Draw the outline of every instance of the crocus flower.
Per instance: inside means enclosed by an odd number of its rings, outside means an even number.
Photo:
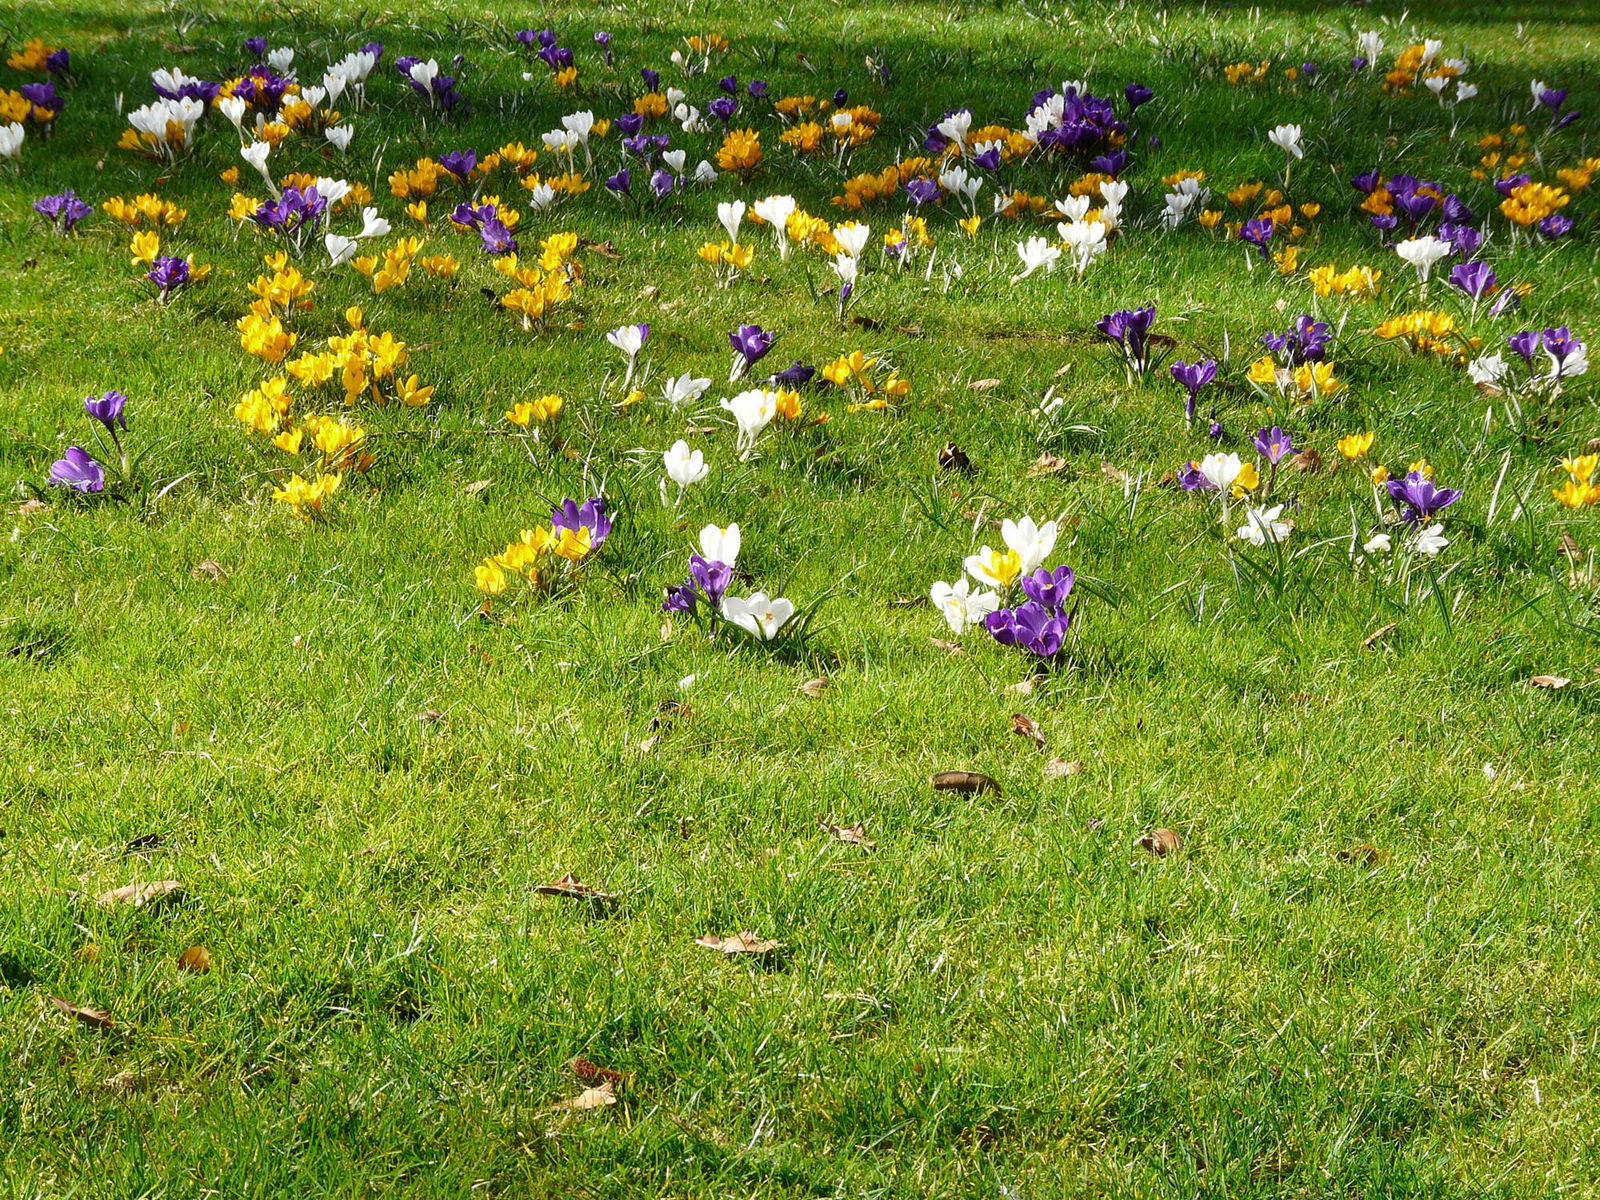
[[[1284,124],[1276,127],[1268,133],[1268,140],[1285,152],[1286,156],[1296,159],[1303,158],[1304,152],[1301,142],[1302,134],[1301,126],[1293,124]]]
[[[1237,538],[1257,547],[1281,542],[1287,539],[1293,528],[1292,524],[1280,519],[1284,506],[1280,504],[1269,508],[1253,508],[1247,511],[1245,524],[1237,529]]]
[[[995,611],[999,604],[999,598],[994,592],[986,590],[973,591],[971,582],[963,576],[953,584],[940,581],[934,583],[930,591],[930,599],[933,605],[943,616],[953,633],[960,635]]]
[[[1058,534],[1058,522],[1046,521],[1042,525],[1036,524],[1031,517],[1025,516],[1019,521],[1002,520],[1001,531],[1002,540],[1011,552],[1017,556],[1020,574],[1028,574],[1038,568],[1054,549]]]
[[[667,379],[663,386],[663,398],[675,409],[700,398],[710,386],[711,380],[707,378],[695,378],[689,372],[678,377]]]
[[[712,609],[720,611],[723,599],[733,579],[733,566],[718,559],[709,559],[701,555],[695,554],[690,557],[690,583],[697,593],[704,596]]]
[[[1096,324],[1096,328],[1107,341],[1117,346],[1124,358],[1130,373],[1145,374],[1151,365],[1149,355],[1149,334],[1156,315],[1155,305],[1132,310],[1120,310],[1103,316]]]
[[[1293,453],[1294,449],[1291,436],[1276,425],[1269,429],[1263,428],[1254,436],[1254,444],[1260,454],[1274,467],[1285,457]]]
[[[1269,252],[1268,247],[1274,231],[1274,223],[1271,218],[1258,217],[1245,221],[1241,226],[1239,232],[1240,239],[1252,245],[1257,246],[1263,259],[1267,257]]]
[[[191,281],[191,266],[185,259],[174,256],[159,256],[152,261],[151,268],[144,277],[158,288],[158,300],[164,303],[176,292]]]
[[[1430,235],[1408,239],[1397,244],[1395,248],[1398,255],[1415,269],[1420,281],[1425,285],[1435,264],[1452,251],[1451,244],[1442,239]]]
[[[677,502],[681,502],[685,490],[690,486],[705,479],[709,469],[700,450],[691,450],[687,442],[681,439],[663,454],[663,467],[668,480],[677,485]],[[664,480],[662,488],[663,499],[665,502],[666,489]]]
[[[753,364],[761,359],[772,347],[777,336],[752,323],[740,326],[729,334],[729,340],[734,353],[730,382],[736,381],[744,375]]]
[[[736,452],[741,460],[747,458],[753,449],[757,438],[777,414],[777,392],[759,388],[743,391],[730,399],[724,398],[719,405],[732,416],[737,427]]]
[[[792,617],[795,611],[793,603],[784,598],[770,598],[763,592],[757,591],[747,598],[725,597],[721,609],[724,618],[764,641],[771,641]]]
[[[816,374],[816,368],[797,360],[794,364],[774,374],[771,378],[771,382],[787,390],[794,390],[807,386]]]
[[[596,551],[603,545],[612,527],[612,523],[606,512],[606,502],[603,497],[594,497],[585,500],[581,505],[569,498],[563,500],[562,505],[554,510],[551,517],[552,528],[558,533],[566,531],[576,534],[580,529],[587,530],[589,552]]]
[[[606,340],[626,356],[627,364],[622,386],[625,390],[631,382],[638,356],[650,333],[650,324],[645,322],[621,326],[606,334]]]
[[[1476,302],[1493,290],[1496,284],[1496,274],[1488,264],[1481,261],[1473,261],[1457,264],[1451,271],[1447,281]]]
[[[45,196],[34,202],[33,208],[61,234],[71,233],[78,222],[92,213],[93,208],[79,198],[71,188],[61,193]]]
[[[700,530],[699,543],[702,556],[710,561],[724,563],[731,567],[736,566],[742,544],[741,530],[737,522],[724,528],[709,524]]]
[[[1131,82],[1124,88],[1124,96],[1130,112],[1135,111],[1153,98],[1154,94],[1150,88],[1136,82]]]
[[[1574,220],[1562,214],[1553,214],[1540,220],[1537,224],[1537,228],[1540,234],[1550,240],[1555,240],[1565,236],[1571,231],[1574,225]]]
[[[1198,394],[1203,387],[1214,380],[1218,365],[1213,358],[1193,363],[1178,361],[1174,362],[1170,369],[1172,376],[1187,392],[1185,408],[1186,421],[1192,424],[1196,411]]]
[[[985,617],[985,626],[998,643],[1004,645],[1016,645],[1041,658],[1052,658],[1060,651],[1071,624],[1070,614],[1055,611],[1035,601],[1030,601],[1014,609],[1001,609]]]
[[[469,149],[441,154],[438,158],[438,163],[458,179],[465,183],[477,165],[477,156],[475,151]]]
[[[1457,501],[1462,494],[1459,489],[1439,488],[1419,471],[1411,471],[1402,479],[1391,479],[1386,482],[1387,489],[1392,499],[1404,506],[1404,519],[1411,524],[1427,523],[1439,512]]]
[[[1075,582],[1074,571],[1064,564],[1053,571],[1043,567],[1022,578],[1020,586],[1029,599],[1057,611],[1064,609]]]
[[[67,449],[63,458],[52,463],[49,474],[49,483],[85,493],[97,493],[103,491],[105,483],[104,469],[80,447],[72,446]]]
[[[115,440],[119,426],[123,431],[129,427],[125,411],[127,396],[119,391],[111,390],[98,397],[90,396],[84,400],[85,413],[91,418],[100,422]]]

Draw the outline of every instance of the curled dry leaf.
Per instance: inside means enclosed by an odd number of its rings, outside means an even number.
[[[430,708],[424,710],[418,714],[417,719],[420,723],[436,725],[444,724],[449,718],[440,710]]]
[[[461,490],[461,494],[466,497],[470,497],[478,495],[490,487],[493,481],[489,479],[479,479],[463,486]]]
[[[210,971],[213,965],[213,959],[207,948],[202,945],[195,944],[186,948],[178,958],[177,965],[181,970],[197,973],[205,973]]]
[[[860,846],[865,850],[873,850],[877,843],[865,837],[863,822],[848,826],[843,826],[825,821],[818,821],[821,829],[841,842]]]
[[[1074,776],[1082,773],[1085,769],[1084,764],[1077,760],[1065,760],[1059,757],[1054,757],[1044,767],[1044,777],[1052,779]]]
[[[654,300],[660,295],[660,288],[654,284],[645,286],[641,291],[641,298],[648,300]]]
[[[1291,456],[1290,463],[1300,471],[1307,474],[1319,472],[1323,465],[1323,459],[1320,453],[1311,447]]]
[[[571,1111],[575,1112],[588,1111],[613,1105],[617,1102],[613,1082],[607,1081],[597,1086],[588,1088],[575,1097],[559,1102],[552,1106],[551,1111]]]
[[[961,655],[965,653],[964,647],[960,643],[935,637],[930,637],[930,643],[937,648],[942,650],[951,655]]]
[[[934,774],[931,780],[932,786],[938,791],[955,791],[967,794],[989,793],[998,796],[1001,792],[1000,785],[991,777],[981,773],[965,771],[947,771]]]
[[[1022,713],[1014,713],[1011,717],[1011,727],[1014,734],[1025,737],[1031,740],[1040,751],[1045,750],[1047,743],[1036,721]]]
[[[114,1021],[109,1011],[93,1007],[76,1004],[60,997],[52,995],[47,997],[50,1003],[60,1011],[87,1026],[98,1029],[109,1029],[114,1027]]]
[[[814,698],[819,697],[831,686],[831,681],[825,677],[818,677],[800,684],[798,690],[801,695]]]
[[[597,905],[608,906],[615,903],[618,898],[615,894],[601,890],[580,882],[569,872],[554,882],[536,886],[534,890],[538,894],[584,901]]]
[[[1178,833],[1170,828],[1158,827],[1148,832],[1138,839],[1137,845],[1156,857],[1166,857],[1178,851],[1181,847],[1181,839]]]
[[[1369,869],[1380,865],[1387,856],[1375,845],[1363,843],[1335,852],[1335,858],[1340,862],[1358,865]]]
[[[969,386],[969,390],[973,392],[981,392],[989,390],[999,385],[1002,381],[997,378],[986,378],[974,381]]]
[[[128,885],[105,892],[96,897],[96,902],[102,906],[125,904],[137,908],[158,903],[182,894],[183,884],[179,881],[170,879]]]
[[[1068,467],[1067,460],[1060,456],[1047,451],[1042,453],[1027,469],[1027,476],[1036,477],[1060,473]]]
[[[1015,683],[1007,686],[1005,690],[1007,693],[1019,695],[1030,695],[1034,690],[1035,686],[1033,678],[1025,678]]]
[[[782,943],[776,940],[758,938],[751,930],[745,930],[736,935],[721,937],[714,935],[707,935],[695,939],[695,944],[705,948],[717,950],[727,955],[744,955],[765,956],[778,949]]]
[[[209,580],[213,582],[224,582],[227,577],[227,573],[216,561],[206,558],[192,568],[190,574],[195,580]]]
[[[569,1062],[568,1068],[581,1082],[593,1086],[604,1084],[619,1086],[628,1078],[622,1072],[600,1066],[583,1055],[579,1055]]]
[[[1571,682],[1570,678],[1552,675],[1535,675],[1529,681],[1530,685],[1536,688],[1552,690],[1557,690],[1567,687]]]
[[[1370,648],[1379,641],[1398,628],[1398,622],[1391,622],[1381,627],[1363,639],[1362,644],[1363,648]]]

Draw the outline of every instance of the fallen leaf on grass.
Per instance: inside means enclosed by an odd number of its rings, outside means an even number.
[[[204,946],[196,944],[186,948],[178,958],[177,963],[179,969],[195,973],[205,973],[210,971],[213,965],[213,959],[209,951]]]
[[[858,823],[848,826],[843,826],[824,821],[819,821],[820,828],[841,842],[860,846],[865,850],[872,850],[876,844],[873,840],[867,839],[864,834],[864,823]]]
[[[1357,864],[1367,868],[1379,866],[1386,856],[1378,847],[1370,844],[1359,844],[1336,852],[1335,857],[1339,862]]]
[[[579,1055],[569,1062],[568,1068],[580,1081],[592,1086],[607,1084],[618,1086],[625,1082],[627,1076],[616,1070],[600,1066],[583,1055]]]
[[[1323,467],[1323,459],[1319,452],[1312,448],[1308,448],[1290,457],[1290,462],[1295,468],[1304,473],[1316,473]]]
[[[695,944],[705,948],[719,951],[726,955],[745,955],[762,956],[767,955],[778,949],[781,943],[776,940],[758,938],[752,931],[746,930],[736,935],[721,937],[714,935],[707,935],[695,939]]]
[[[961,655],[965,653],[964,647],[959,643],[935,637],[930,637],[930,644],[952,655]]]
[[[534,890],[536,894],[561,897],[584,901],[601,906],[608,906],[615,903],[618,898],[615,894],[609,893],[580,882],[569,872],[554,882],[536,886]]]
[[[993,778],[981,773],[965,771],[946,771],[937,773],[932,776],[931,783],[935,790],[961,792],[967,794],[989,793],[998,796],[1001,791],[1000,786]]]
[[[831,686],[831,681],[825,677],[819,677],[807,681],[799,685],[798,692],[803,695],[814,698],[819,697]]]
[[[480,479],[463,486],[461,490],[461,494],[466,497],[471,497],[479,494],[492,485],[492,480],[488,479]]]
[[[179,881],[170,879],[126,885],[106,892],[96,897],[97,905],[106,906],[125,904],[137,908],[157,903],[182,892],[183,884]]]
[[[1542,689],[1557,690],[1567,687],[1572,682],[1569,678],[1551,675],[1537,675],[1530,678],[1529,682],[1531,686]]]
[[[989,390],[999,385],[1002,381],[997,378],[986,378],[974,381],[969,386],[969,391],[976,392],[981,392]]]
[[[1027,476],[1032,477],[1038,477],[1062,472],[1067,468],[1068,464],[1064,458],[1049,452],[1044,452],[1027,468]]]
[[[1005,690],[1007,693],[1019,695],[1030,695],[1034,690],[1035,686],[1033,678],[1025,678],[1015,683],[1007,686]]]
[[[614,259],[622,257],[611,240],[597,242],[587,239],[580,239],[580,245],[584,250],[597,254],[602,257]]]
[[[418,714],[417,719],[420,723],[437,725],[445,723],[447,719],[446,715],[440,710],[430,708],[424,710]]]
[[[587,1111],[614,1105],[617,1101],[613,1084],[608,1081],[595,1087],[588,1088],[576,1096],[552,1105],[550,1111]]]
[[[1057,757],[1051,759],[1044,768],[1044,777],[1053,779],[1067,777],[1081,774],[1084,770],[1084,764],[1080,761],[1074,760],[1070,761]]]
[[[1363,648],[1369,648],[1399,627],[1397,622],[1391,622],[1381,627],[1363,639],[1362,644]]]
[[[947,442],[937,451],[936,459],[938,467],[943,471],[970,474],[974,468],[968,455],[955,442]]]
[[[224,582],[227,577],[227,572],[215,561],[211,559],[206,559],[195,565],[191,570],[191,577],[197,580],[203,580],[208,579],[213,582]]]
[[[1160,827],[1150,831],[1138,839],[1137,845],[1156,857],[1165,857],[1178,851],[1181,847],[1181,839],[1178,833],[1170,828]]]
[[[44,511],[49,507],[45,502],[36,498],[30,498],[16,507],[16,513],[21,516],[25,516]]]
[[[109,1029],[114,1027],[114,1021],[110,1012],[94,1007],[76,1004],[62,998],[52,995],[47,997],[50,1003],[63,1013],[90,1027],[100,1029]]]
[[[1102,462],[1101,467],[1102,475],[1111,482],[1125,486],[1131,482],[1132,477],[1129,472],[1115,466],[1109,462]]]
[[[1032,741],[1039,750],[1044,750],[1047,744],[1045,738],[1036,722],[1025,714],[1015,712],[1011,717],[1011,727],[1014,734],[1028,738]]]

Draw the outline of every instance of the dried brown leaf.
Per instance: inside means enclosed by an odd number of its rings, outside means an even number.
[[[101,1029],[112,1029],[115,1023],[109,1011],[89,1006],[76,1004],[60,997],[51,995],[47,997],[51,1004],[63,1013],[92,1028]]]
[[[1557,690],[1567,687],[1571,682],[1570,678],[1552,675],[1535,675],[1528,680],[1531,686],[1540,689]]]
[[[1391,622],[1381,627],[1363,639],[1362,644],[1363,648],[1370,648],[1379,641],[1398,628],[1398,622]]]
[[[219,583],[225,581],[228,573],[214,560],[205,558],[191,569],[191,577],[197,580],[208,580]]]
[[[1370,869],[1380,865],[1386,857],[1383,851],[1371,844],[1363,843],[1336,852],[1335,857],[1338,861],[1362,866]]]
[[[472,497],[481,493],[491,486],[493,481],[489,479],[479,479],[462,487],[461,494],[466,497]]]
[[[616,895],[580,882],[569,872],[554,882],[536,886],[534,890],[536,894],[554,896],[606,905],[614,903],[617,899]]]
[[[727,955],[745,955],[762,956],[767,955],[778,949],[782,943],[776,940],[758,938],[751,930],[744,930],[738,934],[725,937],[714,935],[707,935],[695,939],[695,944],[705,948],[717,950]]]
[[[969,383],[969,391],[976,392],[983,392],[1000,385],[1001,380],[997,378],[987,378],[978,380]]]
[[[158,903],[181,894],[184,885],[179,881],[169,879],[126,885],[103,893],[96,897],[96,902],[102,906],[125,904],[137,908]]]
[[[575,1097],[559,1102],[551,1107],[551,1111],[570,1111],[577,1112],[594,1110],[614,1105],[617,1101],[612,1082],[608,1081],[597,1086],[588,1088]]]
[[[1057,757],[1051,759],[1044,768],[1044,774],[1046,778],[1063,778],[1080,774],[1086,769],[1081,761],[1074,760],[1070,761]]]
[[[824,821],[818,821],[822,830],[842,842],[860,846],[865,850],[872,850],[877,845],[874,841],[866,838],[864,832],[865,827],[863,822],[848,826],[843,826]]]
[[[618,1086],[624,1083],[627,1077],[624,1073],[598,1065],[584,1056],[578,1055],[568,1064],[568,1068],[581,1082],[593,1086],[603,1084]]]
[[[965,653],[964,647],[960,643],[935,637],[930,637],[930,643],[937,648],[942,650],[951,655],[961,655]]]
[[[1047,742],[1038,725],[1033,719],[1022,713],[1014,713],[1011,717],[1011,727],[1014,734],[1025,737],[1031,740],[1040,751],[1045,750]]]
[[[1042,453],[1027,469],[1027,476],[1036,477],[1060,473],[1068,467],[1067,459],[1047,451]]]
[[[936,457],[937,464],[940,469],[947,472],[970,474],[974,468],[968,455],[955,442],[947,442],[938,451]]]
[[[831,681],[826,677],[819,677],[806,681],[798,686],[798,692],[802,695],[813,698],[820,697],[831,685]]]
[[[1290,460],[1291,465],[1303,473],[1309,474],[1319,472],[1323,465],[1323,459],[1320,453],[1312,448],[1308,448],[1292,456]]]
[[[940,772],[933,775],[930,781],[935,790],[960,792],[966,794],[977,794],[986,793],[997,795],[1001,793],[1000,785],[991,777],[982,773],[958,770]]]
[[[1158,827],[1141,836],[1137,842],[1138,846],[1157,857],[1165,857],[1179,851],[1182,843],[1179,834],[1170,828]]]

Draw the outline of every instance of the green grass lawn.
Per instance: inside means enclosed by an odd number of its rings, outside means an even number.
[[[1598,154],[1600,12],[1591,3],[1247,6],[963,3],[497,7],[409,0],[391,10],[327,0],[277,7],[21,0],[0,17],[0,63],[34,36],[73,55],[65,108],[0,169],[0,1107],[0,1194],[21,1197],[1574,1197],[1600,1194],[1600,974],[1595,947],[1600,591],[1595,510],[1558,505],[1561,463],[1600,435],[1591,375],[1522,410],[1474,386],[1463,363],[1525,329],[1596,333],[1598,181],[1570,191],[1568,236],[1512,235],[1480,138],[1497,133],[1539,183]],[[405,342],[428,404],[303,402],[365,429],[369,469],[349,467],[318,520],[272,498],[292,471],[316,472],[234,418],[235,404],[283,368],[244,353],[236,326],[279,239],[227,215],[234,191],[268,199],[221,112],[206,113],[185,156],[167,166],[116,146],[160,66],[219,82],[239,75],[252,34],[294,49],[304,83],[368,40],[385,44],[346,156],[299,132],[272,152],[269,169],[364,183],[393,230],[364,254],[419,236],[460,268],[383,291],[312,238],[297,266],[315,285],[291,359],[349,331],[346,308]],[[481,187],[517,210],[523,264],[552,233],[578,234],[582,287],[531,331],[497,301],[515,285],[447,214],[478,187],[441,182],[424,231],[387,181],[420,158],[520,141],[557,171],[539,136],[579,109],[615,119],[644,91],[647,67],[703,110],[731,74],[763,163],[637,206],[603,185],[623,163],[619,128],[595,138],[589,190],[539,212],[508,166]],[[907,225],[904,191],[850,213],[832,203],[847,177],[909,158],[950,110],[1020,130],[1034,93],[1074,78],[1127,113],[1126,82],[1154,90],[1132,121],[1121,230],[1079,280],[1066,265],[1019,280],[1018,241],[1055,235],[1056,218],[994,216],[989,175],[970,237],[950,195],[922,209],[932,244],[897,266],[882,235]],[[1060,521],[1053,555],[1078,573],[1071,635],[1050,662],[945,624],[928,591],[1023,515]],[[1425,297],[1348,180],[1371,169],[1435,180],[1470,206],[1501,286],[1530,285],[1519,313],[1474,310],[1438,267]],[[751,376],[862,351],[912,384],[889,409],[862,409],[821,375],[741,460],[726,412],[729,330],[753,322],[781,336]],[[661,612],[704,525],[742,527],[735,592],[788,596],[810,620],[769,646]],[[696,251],[723,239],[716,204],[782,193],[818,217],[872,226],[844,317],[831,256],[744,224],[755,261],[726,288]],[[473,570],[563,500],[604,494],[615,523],[604,545],[551,589],[479,593]],[[1306,312],[1331,325],[1338,394],[1299,405],[1249,384],[1262,339]],[[148,192],[189,210],[161,243],[212,272],[161,304],[103,201]],[[1220,361],[1192,429],[1166,366],[1130,380],[1094,323],[1147,303],[1174,359]],[[882,121],[845,159],[782,145],[774,99],[841,90]],[[1259,463],[1252,435],[1276,423],[1312,451],[1238,502],[1174,486],[1181,465],[1220,450]],[[137,477],[86,495],[46,482],[69,444],[110,464],[82,398],[126,392]],[[1423,556],[1368,471],[1423,460],[1462,498],[1440,516],[1449,546]],[[1288,187],[1299,261],[1288,273],[1228,233],[1284,181],[1269,129],[1290,121],[1305,138]],[[1424,37],[1481,89],[1453,109],[1381,75]],[[1456,319],[1450,354],[1412,354],[1374,334],[1381,320],[1422,308]],[[437,59],[471,107],[445,121],[394,70],[399,55]],[[1033,153],[1000,168],[1005,185],[1054,201],[1088,168]],[[710,466],[675,509],[661,502],[662,452],[685,437]],[[1383,271],[1375,298],[1318,297],[1306,272],[1325,263]],[[1211,196],[1175,231],[1162,227],[1163,176],[1202,170]],[[31,205],[70,186],[95,209],[69,238],[49,233]],[[551,27],[579,72],[564,90],[514,32]],[[605,331],[649,321],[631,404]],[[1250,508],[1282,504],[1293,533],[1258,549],[1234,536]],[[503,414],[550,392],[566,407],[536,441]],[[700,133],[655,121],[693,165],[718,153],[721,122]],[[669,61],[697,33],[729,39],[700,75]],[[96,901],[110,889],[170,879],[182,890],[144,905]],[[1586,115],[1551,133],[1534,77]],[[615,898],[593,903],[537,892],[568,873]],[[682,412],[660,396],[685,371],[713,383]],[[749,931],[778,948],[729,955],[696,943]],[[1377,69],[1351,75],[1358,31],[1384,33]],[[936,791],[933,774],[984,773],[996,789]],[[1335,444],[1365,430],[1376,444],[1355,464]],[[1229,85],[1229,64],[1266,62],[1265,78]],[[0,65],[0,90],[45,78]]]

